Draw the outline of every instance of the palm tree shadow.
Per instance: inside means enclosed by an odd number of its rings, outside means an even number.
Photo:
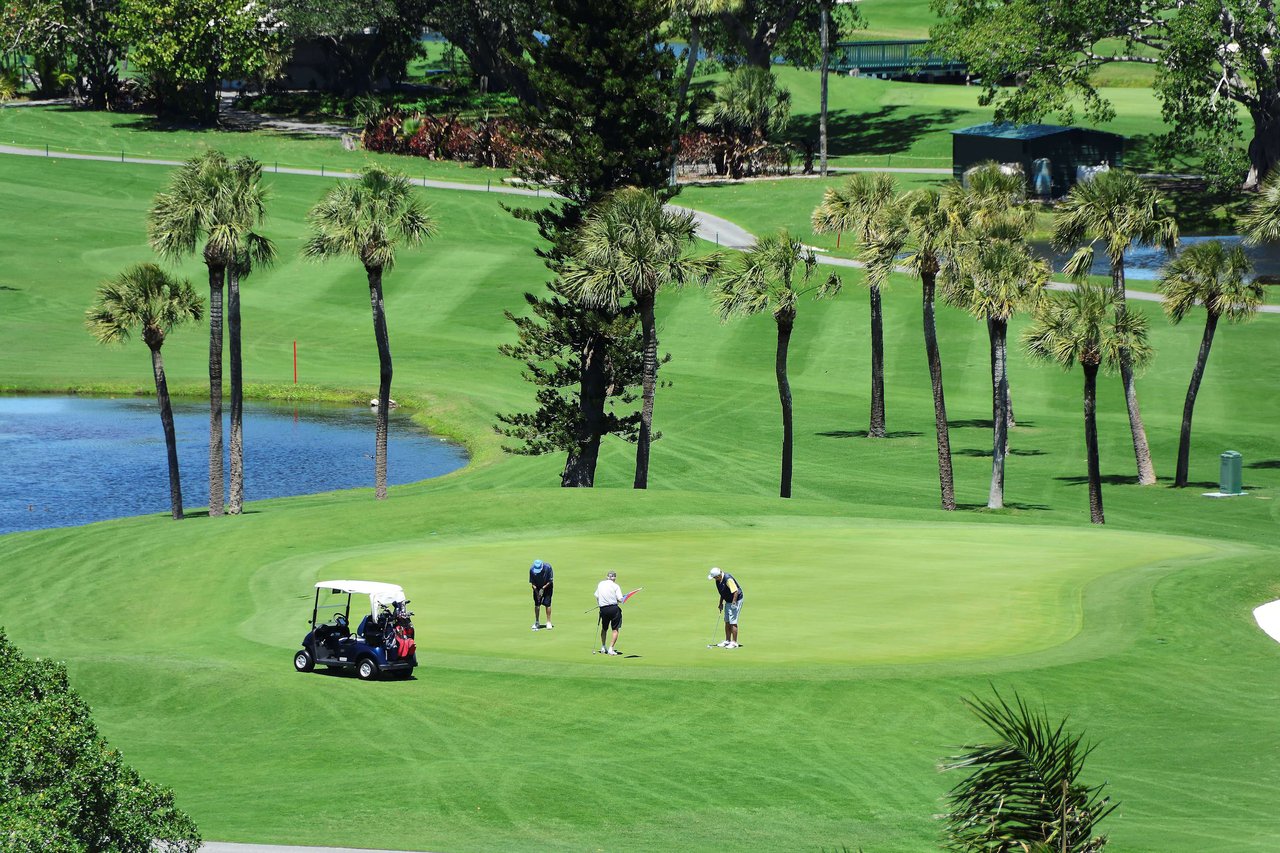
[[[1100,480],[1102,484],[1114,486],[1137,485],[1137,479],[1135,475],[1116,475],[1101,475]],[[1087,485],[1089,481],[1087,476],[1060,476],[1053,479],[1071,485]]]
[[[992,419],[973,418],[975,419],[948,419],[948,425],[951,429],[976,428],[987,430],[991,430],[993,425]],[[1019,419],[1013,429],[1015,430],[1019,427],[1034,428],[1036,425],[1034,421]]]
[[[1245,466],[1252,469],[1280,469],[1280,460],[1263,460],[1251,463]]]
[[[1026,511],[1046,511],[1051,509],[1049,505],[1013,502],[1006,501],[1004,505],[1004,509],[1012,509]],[[999,510],[990,510],[985,503],[957,503],[956,508],[959,511],[976,512],[990,512]]]
[[[970,457],[975,457],[979,458],[983,457],[990,458],[993,451],[973,448],[967,448],[960,450],[954,450],[952,454]],[[1029,457],[1048,455],[1046,451],[1038,449],[1031,449],[1011,448],[1006,455]]]
[[[866,438],[870,436],[868,430],[837,430],[814,433],[818,436],[834,438]],[[891,439],[896,438],[908,438],[921,436],[924,433],[913,431],[894,431],[887,432],[885,438]]]

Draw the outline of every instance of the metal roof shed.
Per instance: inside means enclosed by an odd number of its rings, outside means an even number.
[[[1051,195],[1055,197],[1065,194],[1076,181],[1077,167],[1090,167],[1106,164],[1115,167],[1122,165],[1125,141],[1123,136],[1102,131],[1075,127],[1038,124],[1017,125],[1006,123],[991,123],[953,131],[953,175],[959,180],[968,169],[982,162],[1020,163],[1027,178],[1029,191],[1036,192],[1037,160],[1047,160],[1052,183]]]

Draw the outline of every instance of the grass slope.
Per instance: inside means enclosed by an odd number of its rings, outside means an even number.
[[[0,623],[29,653],[64,658],[111,740],[147,775],[172,786],[210,838],[454,850],[722,849],[727,818],[738,846],[761,849],[840,847],[908,853],[936,846],[939,799],[953,780],[934,772],[938,759],[984,733],[957,701],[968,693],[1017,689],[1102,742],[1088,775],[1110,781],[1123,810],[1107,824],[1119,851],[1271,851],[1280,831],[1269,802],[1280,774],[1268,751],[1280,681],[1280,653],[1251,623],[1249,608],[1280,595],[1276,580],[1277,400],[1262,391],[1280,366],[1273,317],[1221,332],[1198,405],[1192,479],[1212,481],[1219,449],[1243,451],[1249,498],[1208,502],[1194,489],[1136,488],[1118,379],[1102,384],[1099,408],[1109,527],[1088,527],[1077,375],[1011,360],[1015,429],[1005,513],[985,513],[990,403],[985,335],[972,319],[945,309],[939,319],[962,513],[938,513],[928,380],[919,340],[918,292],[903,279],[885,292],[890,440],[866,441],[866,297],[855,287],[834,303],[802,303],[790,362],[797,408],[796,499],[776,500],[778,425],[768,318],[719,325],[701,292],[662,295],[658,307],[662,348],[673,353],[658,397],[651,491],[630,491],[631,447],[607,443],[596,491],[566,492],[554,487],[560,459],[502,458],[491,413],[527,405],[531,391],[494,348],[512,334],[501,314],[542,278],[530,227],[514,221],[488,196],[428,192],[441,233],[385,279],[398,399],[420,402],[431,420],[470,442],[477,463],[458,475],[400,488],[380,506],[364,491],[251,503],[244,518],[171,523],[158,516],[0,538]],[[79,323],[97,281],[147,254],[141,235],[145,209],[165,170],[138,166],[0,159],[0,201],[12,238],[0,245],[0,375],[5,388],[147,387],[144,349],[97,348]],[[367,397],[377,374],[362,273],[354,263],[317,266],[296,259],[304,209],[323,193],[324,180],[273,176],[269,226],[282,262],[245,283],[246,380],[261,386],[284,386],[296,337],[304,382]],[[338,574],[403,581],[415,602],[425,665],[415,681],[368,684],[289,670],[315,581]],[[1159,473],[1171,474],[1178,416],[1200,330],[1170,327],[1152,313],[1157,362],[1139,385]],[[610,566],[643,592],[629,607],[622,648],[641,657],[619,661],[591,657],[590,584]],[[741,652],[707,651],[715,615],[705,567],[716,562],[738,573],[748,592]],[[535,555],[554,561],[559,577],[555,631],[532,634],[523,570]],[[172,383],[198,392],[205,357],[202,333],[179,332],[165,348]]]

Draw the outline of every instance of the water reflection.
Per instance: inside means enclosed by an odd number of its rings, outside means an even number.
[[[0,398],[0,534],[23,530],[71,525],[168,509],[168,479],[162,430],[155,401],[148,398],[108,399],[34,396]],[[246,403],[244,417],[246,501],[373,485],[374,415],[365,407],[309,404]],[[406,414],[394,409],[390,416],[388,481],[399,485],[445,474],[466,465],[465,450],[418,429]],[[199,403],[175,402],[174,411],[185,505],[196,508],[207,503],[208,407]],[[224,426],[224,442],[229,438],[229,425]]]
[[[1161,249],[1144,246],[1132,246],[1125,253],[1125,277],[1137,280],[1158,280],[1162,266],[1169,260],[1168,254]],[[1256,275],[1280,276],[1280,246],[1273,244],[1265,244],[1257,246],[1243,246],[1254,265]],[[1243,241],[1238,235],[1221,236],[1200,236],[1182,237],[1179,252],[1189,246],[1218,239],[1228,246],[1241,245]],[[1042,256],[1051,259],[1055,269],[1059,271],[1072,254],[1056,252],[1046,243],[1034,243],[1035,250]],[[1097,246],[1091,274],[1106,276],[1110,274],[1109,261],[1103,248]]]

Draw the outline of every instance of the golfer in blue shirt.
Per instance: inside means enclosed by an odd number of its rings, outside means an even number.
[[[535,620],[532,626],[532,630],[536,631],[543,627],[550,629],[554,627],[552,620],[552,604],[554,573],[550,563],[537,559],[533,563],[529,571],[529,581],[532,588],[535,616]],[[540,624],[539,611],[544,606],[546,613],[546,624]]]
[[[738,621],[743,599],[743,590],[734,577],[717,567],[712,567],[707,579],[715,581],[719,597],[718,608],[724,615],[725,640],[717,644],[720,647],[733,649],[738,647]]]

